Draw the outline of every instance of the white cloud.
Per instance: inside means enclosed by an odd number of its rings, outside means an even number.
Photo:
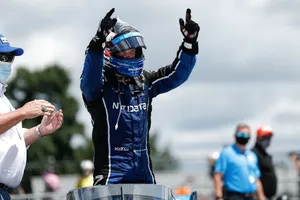
[[[69,68],[76,69],[78,75],[80,69],[76,66],[80,66],[83,64],[84,56],[84,49],[80,51],[80,48],[73,48],[79,46],[79,44],[71,44],[77,40],[75,35],[71,34],[76,30],[68,27],[59,27],[50,32],[46,31],[36,31],[29,35],[29,37],[23,43],[25,52],[24,55],[16,59],[16,64],[26,63],[26,65],[30,65],[30,67],[41,67],[53,62],[57,61],[61,64]],[[83,56],[76,56],[81,54]]]

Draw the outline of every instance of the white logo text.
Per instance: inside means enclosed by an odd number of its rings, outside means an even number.
[[[117,102],[113,102],[112,108],[114,109],[118,109],[125,110],[128,112],[139,112],[141,110],[145,110],[147,109],[147,105],[146,103],[142,103],[138,105],[120,105],[120,103],[119,102],[115,103]]]

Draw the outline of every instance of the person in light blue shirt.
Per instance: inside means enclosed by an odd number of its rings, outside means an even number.
[[[253,199],[255,192],[259,200],[263,200],[265,199],[261,183],[259,178],[260,174],[257,157],[251,150],[246,147],[251,135],[249,126],[245,124],[239,124],[236,129],[234,136],[236,141],[235,143],[224,148],[215,164],[214,175],[215,191],[216,199],[241,200],[249,200]],[[226,190],[226,195],[222,193]]]

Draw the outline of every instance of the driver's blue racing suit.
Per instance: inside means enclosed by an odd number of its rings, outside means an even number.
[[[137,78],[124,81],[120,81],[117,75],[106,70],[103,64],[104,54],[94,52],[90,49],[87,50],[80,85],[86,107],[92,118],[93,132],[92,137],[95,151],[94,158],[94,185],[102,185],[118,183],[156,183],[152,169],[149,148],[149,132],[151,124],[152,99],[158,95],[169,91],[177,87],[187,80],[196,62],[196,56],[185,51],[181,46],[173,63],[156,71],[152,72],[144,70],[141,76]]]

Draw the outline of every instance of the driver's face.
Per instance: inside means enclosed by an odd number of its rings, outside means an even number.
[[[136,50],[137,49],[127,49],[129,50],[125,50],[121,52],[116,53],[117,56],[125,59],[131,59],[135,58]]]

